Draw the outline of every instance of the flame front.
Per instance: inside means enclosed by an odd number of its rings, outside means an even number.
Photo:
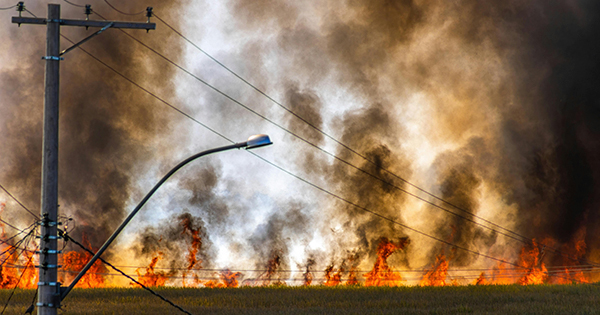
[[[220,282],[217,282],[210,280],[204,283],[204,286],[208,288],[237,288],[239,284],[238,279],[242,274],[239,272],[233,272],[228,269],[219,272]]]
[[[396,243],[393,242],[384,237],[380,239],[377,251],[377,257],[372,270],[368,273],[364,275],[366,277],[365,286],[401,286],[403,281],[399,272],[394,272],[388,265],[387,261],[388,257],[394,253],[395,251],[403,249],[409,242],[409,238],[402,238]]]
[[[445,255],[441,254],[436,257],[436,261],[432,269],[433,270],[428,271],[424,274],[422,279],[420,283],[421,286],[443,286],[447,285],[446,279],[448,272],[449,263],[446,259]]]
[[[153,257],[151,263],[145,268],[145,272],[143,275],[140,271],[140,269],[135,269],[138,276],[138,280],[142,285],[151,287],[155,287],[164,286],[167,281],[171,275],[163,272],[156,272],[155,269],[157,263],[161,259],[163,254],[159,252],[157,256]],[[138,284],[132,283],[130,285],[136,285]]]

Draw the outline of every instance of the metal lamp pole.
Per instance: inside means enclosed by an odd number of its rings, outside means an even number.
[[[162,184],[176,172],[185,165],[203,156],[214,153],[235,149],[252,149],[272,144],[268,136],[263,134],[251,136],[247,141],[203,151],[192,156],[191,156],[178,164],[170,171],[153,187],[136,207],[108,239],[75,278],[68,287],[62,287],[61,294],[61,302],[96,261],[105,251],[124,228],[139,211]]]

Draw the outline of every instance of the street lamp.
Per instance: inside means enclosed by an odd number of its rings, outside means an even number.
[[[136,207],[101,247],[74,279],[68,287],[63,287],[61,291],[61,301],[64,299],[77,283],[85,274],[125,227],[161,185],[177,171],[185,165],[194,160],[209,154],[235,149],[239,149],[243,148],[249,150],[273,144],[272,143],[266,134],[259,134],[249,137],[247,141],[203,151],[191,156],[178,164],[170,171],[153,187]]]

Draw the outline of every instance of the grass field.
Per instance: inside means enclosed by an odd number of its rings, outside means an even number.
[[[509,285],[501,286],[423,287],[334,287],[249,287],[226,289],[156,288],[158,292],[194,314],[600,314],[600,285],[544,285],[528,286]],[[163,301],[141,289],[120,288],[118,289],[74,289],[63,303],[62,314],[183,314]],[[35,290],[17,290],[4,314],[22,314],[30,306]],[[4,304],[10,294],[10,290],[0,290],[0,301]]]

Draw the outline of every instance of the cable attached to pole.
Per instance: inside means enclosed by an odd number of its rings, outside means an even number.
[[[102,258],[100,256],[99,260],[103,263],[110,267],[114,270],[135,283],[152,294],[158,297],[172,306],[176,308],[185,314],[192,315],[192,314],[176,304],[156,292],[133,278]],[[93,256],[95,253],[68,235],[64,230],[58,229],[59,235],[63,237],[65,241],[70,241],[78,246]]]

